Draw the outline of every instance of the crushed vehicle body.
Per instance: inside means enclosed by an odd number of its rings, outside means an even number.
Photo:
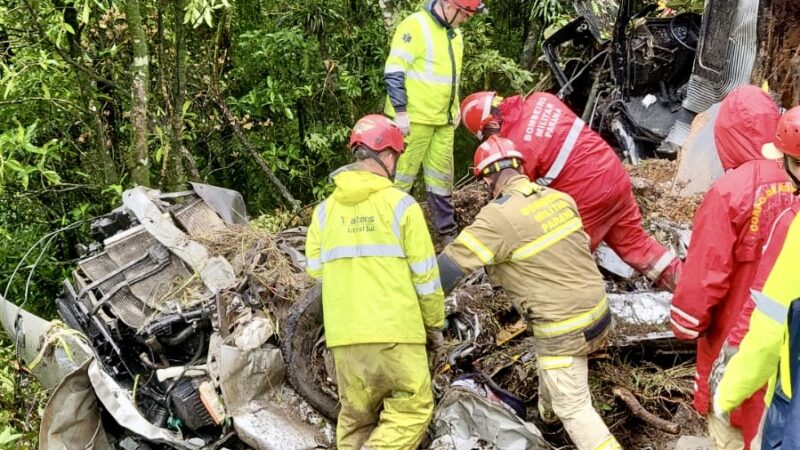
[[[92,224],[92,233],[98,243],[81,259],[57,301],[58,311],[66,324],[83,335],[73,346],[83,348],[87,358],[58,385],[45,411],[41,435],[41,448],[150,448],[143,445],[157,445],[180,449],[220,448],[293,449],[326,448],[334,435],[329,423],[311,410],[297,408],[303,401],[283,383],[286,368],[278,344],[276,317],[269,303],[279,294],[266,270],[274,257],[292,261],[278,249],[279,243],[265,241],[251,233],[239,192],[196,183],[191,191],[166,194],[140,187],[124,192],[122,206]],[[81,410],[62,412],[63,404],[81,405]],[[242,250],[225,253],[222,249],[238,248]]]
[[[679,12],[659,10],[655,3],[626,0],[619,2],[576,1],[577,18],[548,37],[543,44],[543,54],[558,84],[558,93],[588,124],[616,147],[632,163],[653,155],[674,155],[689,137],[694,116],[720,101],[737,85],[747,84],[754,65],[757,48],[755,28],[759,0],[706,0],[703,15],[689,11]]]

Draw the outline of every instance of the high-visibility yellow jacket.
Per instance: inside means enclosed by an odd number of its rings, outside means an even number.
[[[435,253],[421,208],[411,196],[393,187],[388,179],[353,166],[339,172],[332,177],[336,187],[334,193],[316,207],[308,232],[306,246],[307,272],[322,282],[322,298],[326,342],[329,347],[369,343],[398,343],[425,344],[425,327],[439,329],[444,326],[444,300]]]
[[[463,38],[460,30],[450,28],[435,17],[429,7],[412,14],[405,19],[397,26],[392,40],[390,53],[386,61],[384,76],[388,92],[385,111],[388,116],[395,117],[395,111],[407,111],[411,122],[430,125],[445,125],[454,121],[459,107],[459,82],[462,64],[463,46]]]
[[[791,381],[787,318],[790,305],[800,297],[800,277],[797,272],[800,267],[800,219],[797,215],[800,206],[794,206],[785,211],[777,220],[762,257],[758,274],[754,281],[751,299],[755,304],[750,320],[749,330],[740,344],[738,352],[731,358],[717,389],[715,406],[723,411],[731,411],[768,382],[768,388],[764,401],[769,405],[775,392],[778,375],[782,392],[787,398],[791,398]]]
[[[501,196],[483,208],[470,226],[464,229],[439,257],[443,283],[446,289],[451,289],[453,278],[485,266],[492,283],[503,287],[516,308],[526,319],[533,338],[534,347],[539,355],[556,356],[581,356],[602,347],[610,328],[611,318],[602,278],[589,250],[589,239],[583,228],[575,203],[567,194],[537,185],[521,174],[510,179],[503,189]]]

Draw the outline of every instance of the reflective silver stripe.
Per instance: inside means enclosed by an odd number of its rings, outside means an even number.
[[[398,65],[391,64],[387,64],[384,70],[384,74],[399,73],[406,73],[407,69],[405,67]]]
[[[319,258],[311,258],[307,259],[307,268],[311,270],[320,270],[321,268],[321,263]]]
[[[758,310],[779,324],[785,324],[788,319],[788,307],[779,303],[762,293],[751,289],[751,295],[755,302]]]
[[[676,257],[676,255],[671,251],[667,251],[657,260],[650,271],[646,275],[647,278],[651,280],[655,281]]]
[[[481,118],[481,122],[487,118],[489,117],[491,110],[491,106],[494,96],[492,95],[486,95],[486,99],[483,106],[482,114]]]
[[[426,44],[425,72],[433,74],[433,66],[435,59],[433,36],[428,22],[425,16],[425,11],[411,16],[415,18],[419,24],[423,34]]]
[[[413,184],[415,180],[416,177],[412,175],[407,175],[399,173],[396,173],[395,177],[395,181],[397,182]]]
[[[424,176],[430,177],[441,181],[448,182],[452,182],[452,175],[448,173],[444,173],[425,167],[423,167]]]
[[[318,221],[320,232],[324,229],[326,222],[326,204],[327,200],[324,200],[319,204],[318,209]]]
[[[404,215],[407,208],[411,206],[416,202],[414,200],[411,196],[407,195],[400,200],[394,210],[393,231],[398,240],[402,242],[401,231],[400,227],[401,221]]]
[[[437,290],[441,288],[441,283],[439,278],[426,283],[414,284],[417,295],[429,295],[434,294]]]
[[[405,257],[405,253],[399,245],[385,244],[363,244],[365,245],[344,246],[336,247],[332,249],[324,251],[321,257],[321,262],[324,263],[338,259],[360,257]]]
[[[409,65],[413,63],[415,58],[412,54],[407,51],[403,49],[398,49],[394,48],[390,50],[389,58],[395,57],[403,60],[409,64]]]
[[[444,188],[436,186],[426,186],[426,192],[442,196],[448,196],[452,194],[452,190],[449,188]]]
[[[435,255],[425,260],[414,263],[410,263],[409,266],[413,274],[418,275],[423,275],[434,269],[436,266],[437,260]]]
[[[431,72],[422,72],[411,70],[406,72],[407,78],[434,84],[444,84],[448,85],[448,86],[452,84],[452,77],[448,75],[438,75]]]
[[[546,186],[553,182],[558,176],[563,169],[570,154],[573,149],[581,131],[584,123],[580,118],[576,118],[572,125],[572,126],[553,163],[547,173],[542,177],[536,180],[537,183],[541,185]]]
[[[695,326],[698,326],[700,322],[699,320],[673,305],[672,305],[670,309],[670,310],[678,315],[688,322]]]
[[[687,336],[688,336],[693,339],[698,337],[700,332],[686,328],[681,325],[673,319],[671,317],[670,321],[671,325]]]

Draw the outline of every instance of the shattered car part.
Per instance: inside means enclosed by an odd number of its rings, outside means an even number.
[[[124,206],[108,216],[96,228],[104,241],[78,262],[72,277],[64,282],[64,293],[58,300],[58,309],[66,323],[82,333],[96,358],[86,368],[88,392],[100,401],[93,408],[108,411],[104,420],[114,420],[108,442],[130,448],[146,447],[150,443],[178,449],[221,448],[283,450],[300,450],[329,445],[334,432],[323,432],[330,425],[321,418],[313,425],[308,423],[311,413],[301,416],[291,412],[304,402],[295,396],[290,404],[279,404],[276,389],[281,391],[285,372],[274,323],[264,301],[281,292],[254,265],[278,262],[292,268],[292,251],[280,257],[268,252],[281,252],[273,238],[262,239],[247,227],[243,201],[237,192],[199,184],[194,191],[163,193],[138,187],[123,193]],[[292,249],[292,236],[282,236],[286,250]],[[235,239],[234,252],[225,253],[231,246],[224,238]]]
[[[429,448],[433,450],[461,450],[484,449],[522,450],[548,450],[554,448],[547,443],[539,430],[531,423],[524,421],[500,404],[463,387],[451,387],[437,405],[432,424],[434,431],[434,439]]]
[[[718,103],[711,106],[708,110],[697,115],[692,124],[692,129],[680,155],[676,177],[672,192],[681,196],[687,196],[706,193],[715,181],[723,175],[724,171],[718,154],[714,137],[714,125],[721,105]]]
[[[652,153],[668,134],[672,126],[679,117],[698,43],[701,20],[698,14],[683,13],[668,17],[649,17],[655,10],[654,5],[647,5],[635,12],[633,0],[623,0],[619,6],[614,24],[608,36],[602,31],[601,20],[595,16],[591,8],[583,8],[577,3],[579,17],[550,36],[543,44],[544,55],[559,85],[559,95],[594,129],[616,143],[626,157],[635,164],[639,159]],[[565,50],[568,43],[579,57],[567,57]]]

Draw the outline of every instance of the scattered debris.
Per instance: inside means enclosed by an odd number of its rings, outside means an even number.
[[[706,111],[697,115],[693,121],[689,136],[678,157],[678,166],[670,193],[684,197],[705,194],[716,179],[723,175],[724,171],[716,147],[714,135],[714,125],[721,104],[717,103],[713,105]]]
[[[628,389],[618,386],[613,388],[613,395],[621,400],[631,411],[633,415],[654,427],[665,432],[676,435],[680,433],[680,426],[677,424],[658,417],[646,410],[636,398]]]

